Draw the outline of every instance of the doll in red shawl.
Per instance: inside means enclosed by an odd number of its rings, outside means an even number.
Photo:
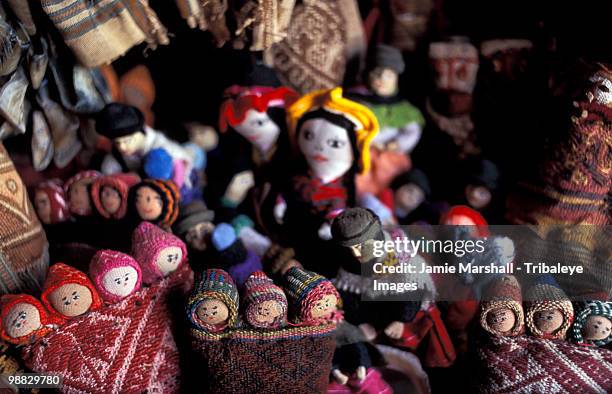
[[[30,295],[24,294],[8,294],[3,296],[0,301],[0,315],[1,319],[0,338],[5,341],[18,345],[28,344],[37,339],[46,335],[56,327],[60,321],[51,316],[47,310],[40,301]]]
[[[45,225],[57,224],[68,220],[69,216],[69,211],[64,190],[59,180],[48,180],[50,181],[45,181],[36,186],[34,197],[34,204],[40,221]]]

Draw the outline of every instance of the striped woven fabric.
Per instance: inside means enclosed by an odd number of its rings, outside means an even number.
[[[204,331],[193,328],[191,331],[192,340],[196,342],[205,341],[214,341],[227,340],[243,342],[248,341],[270,341],[279,340],[298,339],[306,337],[318,337],[331,335],[336,329],[336,323],[331,323],[326,325],[312,326],[298,326],[269,331],[243,328],[214,333]]]
[[[109,63],[121,56],[134,46],[146,41],[153,47],[158,42],[163,45],[168,42],[165,30],[148,4],[148,0],[42,0],[41,4],[44,10],[62,35],[66,43],[73,51],[78,60],[86,67],[95,67]]]

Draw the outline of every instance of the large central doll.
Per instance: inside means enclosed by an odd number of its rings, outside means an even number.
[[[334,267],[320,266],[320,256],[324,253],[321,248],[330,247],[322,241],[331,239],[330,221],[345,208],[354,205],[355,193],[355,177],[357,173],[366,173],[370,166],[370,143],[377,133],[379,128],[377,120],[373,113],[366,107],[343,97],[341,87],[336,89],[313,92],[302,97],[287,110],[290,134],[298,157],[291,182],[285,189],[287,208],[284,219],[291,242],[295,247],[300,261],[308,268],[324,274],[333,275],[335,271]]]

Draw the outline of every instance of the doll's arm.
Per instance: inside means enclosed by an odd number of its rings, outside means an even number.
[[[416,146],[420,140],[422,135],[422,127],[420,123],[415,121],[408,124],[400,128],[400,131],[398,135],[395,140],[397,146],[397,150],[403,153],[410,153]]]

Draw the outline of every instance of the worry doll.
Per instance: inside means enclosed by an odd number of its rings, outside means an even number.
[[[91,189],[91,198],[98,214],[107,219],[123,219],[126,215],[128,208],[128,194],[131,187],[141,180],[136,174],[126,173],[128,174],[117,174],[100,177],[93,182]]]
[[[210,269],[203,272],[199,281],[197,281],[192,292],[187,301],[186,308],[187,318],[195,329],[207,332],[215,333],[223,331],[236,325],[238,318],[239,298],[238,291],[234,282],[226,271],[218,269]]]
[[[130,189],[129,200],[130,209],[132,209],[132,215],[137,222],[146,221],[157,225],[165,229],[169,229],[172,224],[176,221],[179,213],[179,208],[180,192],[172,180],[145,179]]]
[[[318,325],[338,322],[342,320],[342,313],[338,311],[341,300],[339,293],[331,282],[324,277],[313,272],[296,267],[292,267],[283,275],[285,293],[290,304],[295,322],[299,324],[312,325]]]
[[[282,289],[274,284],[272,280],[263,271],[256,271],[248,277],[243,287],[243,293],[244,317],[247,323],[253,327],[259,329],[275,329],[286,325],[288,304],[286,296]]]
[[[599,346],[604,346],[612,342],[612,303],[597,300],[592,301],[577,303],[576,308],[575,322],[571,330],[571,339],[576,343],[584,345]]]
[[[40,221],[45,225],[50,225],[65,222],[69,217],[69,211],[65,196],[64,190],[59,180],[49,180],[38,184],[35,189],[33,202]]]
[[[68,208],[71,214],[76,217],[83,217],[90,216],[93,211],[93,204],[90,193],[90,188],[94,181],[102,176],[98,171],[90,170],[80,172],[68,179],[64,185],[64,189],[68,204]]]
[[[2,296],[0,303],[0,309],[1,323],[0,336],[3,340],[16,345],[28,344],[37,339],[44,336],[53,330],[60,322],[52,317],[40,301],[30,295],[24,294],[10,294]]]
[[[89,269],[89,273],[99,293],[104,300],[111,303],[116,303],[136,292],[141,288],[141,269],[137,261],[132,257],[126,254],[120,252],[109,250],[99,250],[93,257],[90,263]]]

